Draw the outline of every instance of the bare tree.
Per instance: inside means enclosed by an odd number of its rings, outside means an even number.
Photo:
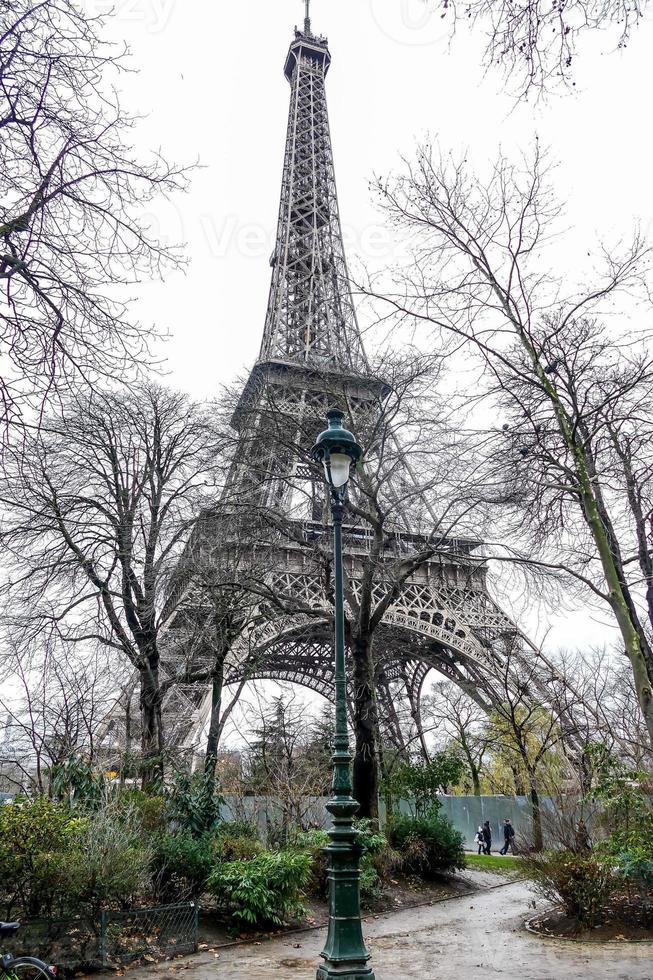
[[[486,181],[476,178],[465,164],[441,158],[431,145],[424,145],[404,174],[376,186],[389,217],[413,236],[415,261],[385,297],[399,316],[460,339],[478,357],[482,375],[470,401],[507,421],[489,432],[495,436],[484,479],[486,499],[495,502],[505,538],[513,548],[496,543],[492,554],[573,579],[610,608],[622,637],[651,741],[653,737],[653,662],[650,610],[645,601],[650,592],[651,536],[650,461],[646,459],[633,470],[633,448],[648,445],[653,426],[649,410],[653,388],[653,362],[641,335],[616,334],[601,323],[600,313],[620,296],[647,301],[651,250],[638,234],[623,248],[601,252],[593,280],[574,288],[546,265],[545,251],[554,233],[559,212],[539,149],[519,168],[500,158]]]
[[[435,685],[431,693],[423,698],[423,714],[425,719],[447,735],[449,748],[454,748],[465,762],[473,794],[480,797],[482,791],[481,782],[484,760],[492,744],[484,728],[487,722],[487,715],[477,704],[455,685],[448,683],[440,683]]]
[[[5,684],[11,696],[0,697],[0,766],[13,787],[25,792],[51,793],[53,774],[58,766],[77,756],[82,756],[92,765],[96,760],[96,740],[98,729],[118,686],[116,672],[106,651],[97,650],[78,656],[63,644],[36,649],[23,649],[14,643],[6,647],[1,660],[6,671]]]
[[[245,762],[245,783],[253,794],[272,797],[279,809],[282,821],[276,830],[285,843],[292,828],[307,830],[315,818],[315,799],[324,795],[329,783],[329,767],[325,768],[322,756],[314,752],[313,728],[314,721],[305,704],[300,702],[294,692],[274,698],[269,702],[258,698],[246,709],[247,722],[250,732]]]
[[[14,619],[26,632],[53,631],[65,641],[79,643],[98,642],[120,652],[139,673],[144,781],[152,778],[160,769],[164,746],[160,682],[161,635],[175,610],[168,598],[168,583],[189,534],[208,498],[214,491],[220,463],[220,441],[208,411],[185,396],[152,384],[125,393],[106,392],[89,398],[76,398],[67,404],[62,421],[47,418],[38,437],[9,453],[7,461],[8,476],[2,498],[7,515],[2,537],[5,559],[11,567],[11,581],[4,586]]]
[[[647,0],[463,0],[438,0],[438,6],[453,17],[454,23],[465,22],[484,32],[487,38],[483,61],[488,68],[498,66],[519,99],[532,94],[541,96],[562,86],[573,88],[576,56],[581,38],[591,32],[600,31],[610,39],[616,49],[626,49],[633,31],[644,17],[649,5]]]
[[[136,121],[120,106],[116,85],[117,75],[126,68],[124,54],[102,39],[103,19],[88,17],[73,0],[1,0],[0,5],[0,171],[0,328],[6,365],[0,383],[0,421],[6,426],[27,403],[42,408],[44,399],[75,382],[94,383],[98,377],[122,377],[128,365],[145,357],[149,331],[131,319],[126,287],[179,264],[178,251],[158,240],[148,225],[147,204],[184,188],[184,171],[155,154],[150,161],[139,160],[131,148],[129,135]]]

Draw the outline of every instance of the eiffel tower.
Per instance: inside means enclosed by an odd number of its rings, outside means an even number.
[[[369,368],[356,317],[343,246],[325,84],[331,61],[327,39],[312,33],[308,9],[303,31],[296,29],[283,68],[291,89],[276,240],[271,260],[272,278],[261,348],[233,418],[241,442],[225,493],[263,508],[273,504],[285,513],[285,530],[262,529],[258,544],[266,556],[267,589],[296,599],[302,610],[281,611],[261,601],[250,629],[234,642],[225,669],[224,685],[260,679],[294,682],[332,700],[334,677],[330,599],[314,555],[316,543],[329,544],[324,489],[308,462],[307,452],[335,398],[344,399],[351,416],[376,411],[383,397],[382,384]],[[398,732],[392,692],[400,685],[416,720],[424,678],[433,669],[456,683],[489,711],[493,697],[492,682],[510,644],[524,664],[537,665],[540,691],[556,676],[554,668],[493,600],[487,589],[487,565],[477,556],[482,542],[462,538],[447,541],[446,553],[423,563],[384,614],[375,677],[381,718],[388,731]],[[210,694],[181,682],[173,686],[164,705],[169,740],[178,745],[197,745],[210,711]],[[345,527],[345,560],[351,595],[360,596],[362,569],[369,538],[363,527]],[[292,438],[299,452],[269,454],[270,437],[260,424],[272,411],[297,425]],[[397,515],[388,562],[415,551],[427,540]],[[187,550],[189,556],[218,549],[210,514],[199,523]],[[180,658],[172,651],[163,657],[162,673],[174,678]],[[185,608],[194,604],[189,592]]]

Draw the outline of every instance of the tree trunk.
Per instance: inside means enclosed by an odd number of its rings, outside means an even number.
[[[601,487],[587,441],[579,436],[578,428],[585,429],[578,419],[571,420],[554,385],[546,374],[530,341],[522,331],[521,339],[532,359],[536,374],[551,401],[558,420],[560,430],[573,456],[579,487],[579,495],[583,516],[595,542],[609,593],[608,602],[613,611],[624,642],[625,651],[631,663],[638,698],[647,728],[651,745],[653,745],[653,653],[639,621],[634,603],[624,575],[618,541],[604,501]]]
[[[412,685],[410,684],[405,669],[402,673],[402,677],[410,708],[411,715],[417,730],[422,757],[426,763],[430,763],[430,756],[423,728],[419,695],[415,696]]]
[[[215,782],[218,748],[221,731],[221,715],[222,695],[224,676],[224,662],[222,658],[214,670],[212,681],[212,692],[211,709],[204,766],[205,775]]]
[[[543,840],[542,819],[539,795],[535,778],[533,775],[529,774],[529,792],[532,810],[532,821],[533,845],[536,851],[543,851],[544,844]]]
[[[353,699],[355,748],[353,766],[353,795],[359,804],[358,817],[377,819],[378,816],[378,720],[374,687],[374,668],[371,637],[357,637],[352,644],[354,695]]]
[[[140,671],[140,701],[142,732],[141,743],[143,766],[141,779],[142,789],[146,790],[163,781],[163,751],[164,747],[163,728],[159,682],[159,663],[158,656],[151,656],[147,666]]]

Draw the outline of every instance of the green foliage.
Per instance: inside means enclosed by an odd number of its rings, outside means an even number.
[[[222,835],[241,838],[249,838],[253,840],[259,840],[259,832],[257,824],[253,821],[243,820],[237,820],[225,821],[221,822],[216,831],[217,835]]]
[[[72,813],[69,807],[44,797],[31,800],[24,800],[0,807],[0,896],[6,919],[13,914],[32,916],[57,914],[61,907],[61,889],[65,884],[69,870],[66,855],[78,841],[86,821]]]
[[[67,856],[70,866],[69,905],[75,908],[77,898],[95,917],[102,908],[119,906],[125,907],[136,902],[138,895],[149,888],[153,852],[143,843],[139,825],[109,806],[96,814],[85,825],[76,845]]]
[[[160,795],[153,795],[134,788],[120,790],[116,797],[115,806],[118,813],[123,813],[134,825],[139,827],[145,834],[157,834],[166,832],[168,821],[166,798]]]
[[[642,897],[650,895],[653,891],[653,859],[651,858],[650,847],[639,846],[631,848],[614,855],[613,859],[616,872],[620,879],[624,884],[628,895],[632,897],[633,889]]]
[[[387,849],[388,843],[386,836],[379,832],[377,822],[369,819],[358,819],[353,822],[358,834],[358,843],[362,850],[360,861],[360,868],[361,874],[360,885],[362,899],[376,897],[380,890],[382,874],[386,866],[381,857]]]
[[[0,892],[7,916],[14,913],[31,917],[52,917],[85,911],[95,914],[101,907],[126,904],[149,885],[150,851],[140,843],[137,830],[125,815],[106,808],[90,817],[82,817],[68,806],[42,797],[33,800],[19,802],[0,808]]]
[[[214,860],[224,862],[244,861],[253,859],[264,851],[263,845],[259,841],[249,837],[226,835],[221,833],[215,837],[212,848]]]
[[[215,778],[202,772],[191,773],[184,772],[178,773],[169,791],[169,800],[168,809],[170,818],[180,831],[187,831],[197,838],[216,830],[220,821],[220,813],[224,800],[217,791]]]
[[[462,779],[465,769],[465,764],[458,756],[451,753],[440,752],[429,762],[416,765],[409,763],[399,763],[385,782],[385,788],[394,796],[414,801],[416,813],[421,816],[439,807],[437,793],[451,785],[455,785]]]
[[[291,850],[273,853],[267,852],[247,861],[238,861],[222,864],[215,868],[209,877],[208,888],[228,917],[236,922],[254,926],[263,926],[270,923],[280,925],[286,920],[302,914],[301,895],[309,880],[311,861],[309,854]]]
[[[450,821],[436,810],[432,810],[424,815],[415,817],[399,814],[390,821],[388,827],[388,835],[391,845],[402,854],[404,867],[411,872],[427,877],[464,868],[465,862],[463,847],[463,836],[455,829]]]
[[[329,843],[330,839],[328,833],[323,830],[298,831],[292,837],[289,844],[289,849],[303,852],[309,855],[311,862],[310,876],[307,883],[307,893],[318,898],[325,898],[328,894],[328,858],[324,849]]]
[[[549,901],[562,904],[567,915],[576,918],[581,926],[592,927],[597,924],[614,895],[619,883],[617,867],[612,859],[589,853],[580,854],[569,851],[550,851],[530,854],[522,860],[523,871],[533,882],[538,891]]]
[[[80,756],[71,756],[65,761],[55,764],[52,768],[52,788],[54,797],[59,801],[69,803],[71,806],[90,811],[98,810],[106,799],[108,792],[108,784],[104,773],[98,771],[85,759]]]
[[[601,804],[603,824],[608,833],[608,838],[600,843],[604,853],[615,855],[644,847],[649,857],[653,859],[653,811],[648,784],[650,776],[627,767],[602,744],[595,744],[588,747],[586,751],[594,765],[595,779],[589,798]]]
[[[157,894],[161,899],[177,900],[187,897],[197,897],[203,892],[212,866],[213,856],[211,836],[194,837],[188,830],[178,833],[161,835],[156,838],[154,858],[154,881]]]

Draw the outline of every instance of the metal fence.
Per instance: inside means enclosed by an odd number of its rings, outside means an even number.
[[[516,843],[525,836],[530,835],[532,824],[532,809],[530,799],[524,796],[485,795],[481,796],[455,796],[436,794],[441,806],[441,812],[449,818],[457,830],[462,833],[466,848],[474,849],[474,837],[478,827],[489,819],[494,840],[499,842],[498,847],[503,844],[503,821],[510,817],[517,835]],[[269,833],[270,829],[281,822],[283,809],[279,801],[269,797],[248,797],[242,798],[227,796],[222,809],[222,819],[249,819],[256,823],[264,837]],[[306,826],[330,827],[331,818],[325,808],[326,798],[309,797],[302,804],[301,822]],[[540,803],[544,821],[544,836],[547,843],[547,815],[555,812],[555,802],[548,797],[541,797]],[[395,801],[395,810],[411,813],[411,805],[406,801]],[[380,805],[381,825],[385,823],[385,807],[381,798]]]
[[[6,951],[15,955],[30,954],[70,969],[123,966],[143,957],[159,960],[163,957],[196,952],[198,943],[199,905],[193,903],[180,903],[172,905],[123,911],[103,911],[97,920],[85,918],[25,921],[19,933],[9,940],[3,940]]]

